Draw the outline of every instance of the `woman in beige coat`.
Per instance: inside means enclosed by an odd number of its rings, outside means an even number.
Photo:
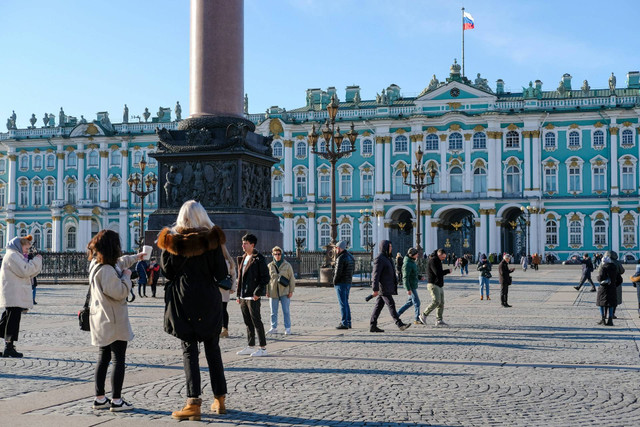
[[[229,274],[232,286],[230,290],[219,288],[222,297],[223,313],[223,326],[220,335],[221,338],[228,338],[229,334],[228,330],[229,318],[227,309],[231,294],[235,294],[237,290],[237,269],[235,261],[228,251],[225,244],[222,244],[221,246]]]
[[[119,234],[110,230],[101,230],[90,242],[88,246],[89,258],[91,262],[89,270],[90,294],[90,330],[92,345],[99,347],[99,357],[95,372],[95,398],[92,409],[109,409],[113,412],[131,410],[133,405],[121,398],[121,393],[125,370],[125,359],[127,344],[134,336],[130,324],[126,299],[132,288],[130,267],[143,257],[143,253],[136,255],[122,256]],[[112,400],[105,397],[105,383],[107,370],[113,354],[114,362],[111,379]]]
[[[24,354],[17,352],[14,342],[18,340],[20,322],[22,312],[33,307],[31,279],[41,272],[42,264],[42,258],[39,254],[29,261],[26,256],[31,246],[32,235],[24,237],[15,237],[9,243],[0,270],[0,308],[4,308],[0,322],[0,335],[5,341],[5,350],[0,356],[21,358]]]
[[[270,281],[267,290],[267,295],[270,299],[271,315],[271,328],[266,334],[276,334],[278,322],[278,305],[281,305],[284,319],[285,335],[291,335],[290,304],[290,300],[293,294],[295,287],[295,278],[292,265],[282,258],[282,249],[277,246],[272,249],[273,261],[268,265],[270,276]],[[283,277],[289,281],[288,286],[284,286],[280,281],[280,277]]]

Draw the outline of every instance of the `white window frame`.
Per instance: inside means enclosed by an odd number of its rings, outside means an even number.
[[[608,220],[604,219],[596,219],[592,221],[592,241],[594,246],[601,246],[606,247],[608,244],[608,232],[609,224]],[[601,232],[598,232],[599,225],[597,224],[599,221],[603,221],[601,227],[603,228]],[[599,243],[596,239],[596,236],[602,236],[603,241]]]
[[[366,138],[361,140],[361,155],[364,157],[369,157],[373,156],[374,152],[374,147],[373,140],[369,138]]]
[[[298,159],[306,159],[307,155],[307,144],[304,140],[300,140],[295,142],[295,157]]]
[[[607,141],[606,134],[604,130],[600,128],[595,128],[597,129],[592,130],[591,139],[591,148],[598,150],[604,149],[607,145]],[[597,145],[595,144],[596,140],[596,135],[597,133],[601,133],[602,139],[602,145]],[[599,134],[598,137],[600,136]]]
[[[86,199],[90,200],[92,204],[97,204],[99,201],[99,182],[97,181],[91,181],[93,182],[88,181],[86,185]],[[95,198],[92,198],[91,195],[92,190],[94,190]],[[92,185],[95,185],[95,188],[92,189]]]
[[[375,192],[374,174],[373,171],[365,172],[361,170],[360,181],[360,193],[362,197],[373,197]],[[365,193],[365,181],[369,184],[371,189],[370,193]]]
[[[34,171],[38,171],[42,170],[43,166],[43,157],[41,154],[35,153],[37,154],[34,154],[32,159],[33,165],[33,169]]]
[[[546,151],[553,151],[557,150],[558,142],[558,136],[556,132],[554,131],[546,131],[543,135],[543,149]],[[553,137],[553,145],[547,145],[547,138],[549,137]]]
[[[329,224],[325,222],[319,224],[318,229],[319,243],[319,247],[323,248],[329,244],[331,240],[331,228]]]
[[[77,155],[74,150],[70,152],[67,152],[65,159],[66,169],[77,169],[78,167],[78,160]],[[73,158],[73,163],[72,161]]]
[[[19,180],[18,183],[18,205],[21,207],[25,207],[29,206],[29,181],[25,180]]]
[[[319,197],[323,198],[327,198],[331,197],[331,176],[329,172],[325,173],[318,173],[318,193]],[[326,186],[326,195],[323,191]]]
[[[554,163],[554,166],[545,165],[543,169],[543,184],[544,192],[551,193],[558,193],[558,165]],[[553,188],[550,188],[550,180],[553,184]]]
[[[473,173],[473,192],[478,193],[483,193],[487,192],[487,169],[485,165],[474,166]],[[484,191],[482,188],[478,188],[477,179],[483,181]],[[475,172],[481,170],[480,174]]]
[[[598,192],[602,193],[607,191],[608,185],[607,177],[608,171],[608,162],[604,159],[597,157],[591,160],[591,192],[594,193]],[[596,189],[596,168],[602,168],[603,170],[602,174],[603,180],[603,184],[602,189]],[[596,165],[596,160],[602,160],[603,164],[600,166]]]
[[[295,233],[295,237],[298,238],[303,238],[304,242],[301,249],[305,249],[308,245],[308,240],[309,242],[307,228],[306,222],[305,224],[297,224],[296,226]]]
[[[485,132],[476,132],[473,134],[472,141],[472,149],[475,150],[486,150],[487,148],[487,136]],[[484,146],[480,147],[477,146],[477,142],[480,143],[478,142],[482,141]]]
[[[626,155],[618,159],[619,166],[618,168],[620,172],[619,180],[620,186],[620,191],[624,191],[626,194],[631,193],[636,191],[637,187],[637,160],[634,156]],[[630,176],[630,188],[623,188],[624,179],[625,175]],[[624,172],[624,168],[631,168],[631,171],[626,174]],[[626,164],[629,160],[630,165]]]
[[[512,150],[520,150],[522,145],[522,141],[521,134],[519,131],[515,130],[510,130],[506,132],[504,139],[504,149],[505,151]],[[509,146],[510,140],[514,138],[514,133],[517,137],[517,145],[515,145]]]
[[[272,197],[276,198],[280,198],[283,197],[283,191],[284,187],[283,185],[284,179],[282,174],[276,174],[278,175],[273,175],[272,184]],[[279,192],[277,191],[279,188]]]
[[[627,220],[621,219],[622,236],[622,247],[632,248],[637,246],[637,216],[632,220]]]
[[[65,183],[65,203],[74,205],[77,203],[78,191],[77,193],[78,184],[76,180],[69,182]],[[73,195],[70,191],[70,187],[75,184],[75,191]],[[74,197],[69,197],[72,195]]]
[[[64,251],[76,251],[78,250],[77,246],[78,242],[78,225],[74,222],[67,222],[64,227]],[[70,244],[70,239],[72,235],[71,228],[74,229],[73,233],[74,243],[72,247]]]
[[[448,174],[449,178],[449,192],[451,192],[460,193],[464,191],[464,171],[462,166],[458,164],[455,164],[449,168]],[[460,190],[454,190],[453,187],[453,183],[454,175],[456,175],[456,178],[459,177],[460,183]],[[461,173],[453,174],[452,172],[455,168],[459,169]]]
[[[24,172],[29,170],[29,155],[27,154],[20,154],[18,160],[18,162],[19,170]]]
[[[404,154],[409,153],[410,149],[410,142],[406,135],[402,134],[395,136],[393,142],[393,154]],[[402,147],[398,147],[399,141],[400,139],[400,143],[405,145],[403,150]]]
[[[347,247],[351,247],[352,246],[353,238],[352,240],[353,232],[353,228],[351,224],[349,223],[341,223],[338,227],[338,240],[341,241],[347,241]]]
[[[298,199],[306,199],[308,191],[308,187],[307,189],[308,183],[307,176],[306,174],[302,174],[300,175],[296,174],[295,177],[295,197]],[[304,191],[300,195],[300,189],[304,187]]]
[[[86,159],[87,157],[86,168],[99,168],[100,164],[100,155],[98,151],[99,150],[91,149],[87,154]],[[96,160],[96,164],[92,163],[92,159]]]
[[[394,170],[392,177],[392,194],[399,195],[406,195],[410,194],[410,190],[409,186],[404,184],[404,180],[402,176],[402,171],[404,167],[399,169],[397,166]]]
[[[43,204],[43,194],[44,182],[39,179],[37,180],[32,181],[32,194],[33,206],[42,206]],[[38,197],[39,195],[39,201],[38,199],[37,201]]]
[[[464,150],[464,138],[461,132],[460,132],[455,131],[448,135],[447,142],[447,151],[453,151],[460,152]],[[452,146],[452,144],[456,144],[456,146]],[[456,140],[455,142],[454,140],[454,136]],[[458,143],[459,142],[459,146],[458,148]],[[458,141],[458,137],[459,137],[459,141]]]
[[[558,219],[554,218],[547,218],[545,221],[545,246],[558,246],[559,239],[558,232]],[[549,223],[553,222],[553,224]]]
[[[351,198],[353,194],[353,170],[349,169],[348,171],[341,170],[339,176],[339,197],[344,198]]]
[[[283,143],[279,140],[273,142],[272,147],[272,153],[273,157],[281,159],[283,157],[284,149]]]
[[[583,232],[584,226],[581,220],[572,220],[568,219],[568,223],[567,227],[568,231],[568,242],[569,246],[573,248],[578,247],[583,247]]]
[[[625,148],[631,148],[635,146],[635,142],[634,133],[635,133],[632,128],[625,128],[620,130],[620,145]],[[625,137],[624,139],[625,134],[628,135],[630,134],[630,142],[625,143]]]
[[[439,139],[437,134],[431,133],[426,135],[424,147],[425,147],[425,151],[439,151]],[[433,148],[433,144],[431,143],[435,143],[435,148]]]
[[[4,174],[6,171],[6,159],[4,158],[0,158],[0,174]]]
[[[56,158],[55,154],[51,153],[47,153],[45,157],[45,169],[49,171],[54,170],[56,166]],[[49,159],[53,159],[52,165],[50,167],[49,164]]]
[[[362,223],[361,232],[361,247],[366,249],[366,245],[368,242],[373,243],[373,226],[371,222],[370,221],[366,221]]]
[[[503,191],[508,194],[518,194],[522,192],[522,187],[523,169],[519,161],[516,165],[509,165],[510,158],[505,161],[505,165],[503,171],[505,179],[504,183],[504,187]],[[508,172],[510,167],[514,167],[518,169],[518,173],[516,174],[518,177],[517,181],[518,185],[517,191],[507,191],[507,183],[511,175]]]
[[[582,146],[582,131],[579,129],[574,129],[568,129],[566,132],[566,147],[567,149],[573,151],[578,150],[583,147]],[[577,145],[571,145],[571,139],[572,135],[576,135],[577,137]]]

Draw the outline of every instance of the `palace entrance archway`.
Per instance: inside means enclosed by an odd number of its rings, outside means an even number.
[[[468,253],[472,254],[474,261],[476,256],[475,239],[476,227],[473,213],[467,210],[458,208],[454,208],[443,212],[440,216],[437,232],[438,248],[444,248],[448,254],[454,254],[458,257]]]
[[[413,237],[413,218],[412,213],[404,209],[398,209],[392,213],[391,218],[392,220],[389,224],[389,239],[392,244],[393,255],[399,252],[404,256],[407,252],[415,243]]]
[[[519,262],[521,256],[525,255],[526,251],[526,238],[527,228],[526,220],[520,209],[516,207],[510,207],[503,212],[503,218],[501,226],[501,243],[502,251],[513,255],[515,259],[514,261]]]

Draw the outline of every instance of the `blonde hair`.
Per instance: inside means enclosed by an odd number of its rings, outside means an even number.
[[[175,226],[173,227],[174,231],[189,229],[206,228],[211,229],[214,225],[210,219],[206,211],[200,203],[194,200],[189,200],[183,204],[179,211]]]
[[[230,271],[228,272],[234,282],[236,279],[237,273],[236,264],[233,258],[229,253],[227,249],[225,244],[222,244],[221,247],[223,255],[225,259],[228,263],[230,267],[229,268]]]

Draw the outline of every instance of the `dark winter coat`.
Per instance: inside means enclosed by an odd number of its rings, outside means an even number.
[[[243,256],[237,258],[238,272],[238,279],[237,298],[247,298],[255,296],[265,296],[268,285],[270,281],[270,273],[264,256],[254,249],[253,254],[249,255],[244,254]],[[246,267],[244,265],[244,261],[247,256],[251,257]]]
[[[442,288],[444,284],[444,276],[450,273],[452,271],[449,269],[442,269],[442,262],[438,256],[437,251],[434,251],[430,256],[427,265],[427,283],[431,283]]]
[[[382,295],[397,295],[397,276],[396,276],[394,264],[389,253],[390,241],[386,240],[382,240],[379,245],[380,249],[380,253],[374,261],[372,283],[372,288],[374,292],[378,292]]]
[[[158,247],[162,249],[160,265],[163,274],[169,281],[165,287],[165,309],[164,328],[166,332],[184,341],[204,341],[220,335],[222,323],[222,300],[216,282],[227,277],[227,268],[220,245],[225,243],[226,239],[223,231],[217,226],[210,229],[188,229],[175,232],[167,228],[163,229],[158,236]]]
[[[137,273],[138,273],[138,284],[147,284],[148,280],[147,274],[147,270],[148,266],[146,262],[147,261],[141,260],[139,261],[138,261],[135,268]]]
[[[490,272],[491,272],[492,267],[491,263],[487,260],[488,261],[480,261],[477,266],[477,270],[480,272],[481,277],[490,278],[492,276]]]
[[[499,279],[501,286],[510,286],[512,283],[511,273],[510,268],[508,262],[503,259],[498,265]]]
[[[611,262],[603,264],[599,272],[597,279],[600,283],[600,285],[597,292],[596,301],[597,306],[614,306],[618,305],[617,294],[617,288],[622,284],[622,276],[618,273],[618,268],[615,263]],[[602,285],[602,282],[609,279],[610,283],[607,285]]]
[[[333,285],[340,284],[351,284],[355,266],[355,262],[354,258],[350,252],[343,250],[336,258],[333,280]]]
[[[592,273],[594,269],[592,261],[588,258],[584,259],[584,258],[579,261],[582,265],[582,274],[583,276],[587,276],[591,274]]]
[[[412,291],[418,288],[418,269],[416,261],[412,258],[408,256],[405,256],[402,266],[402,280],[404,288],[408,291]]]

